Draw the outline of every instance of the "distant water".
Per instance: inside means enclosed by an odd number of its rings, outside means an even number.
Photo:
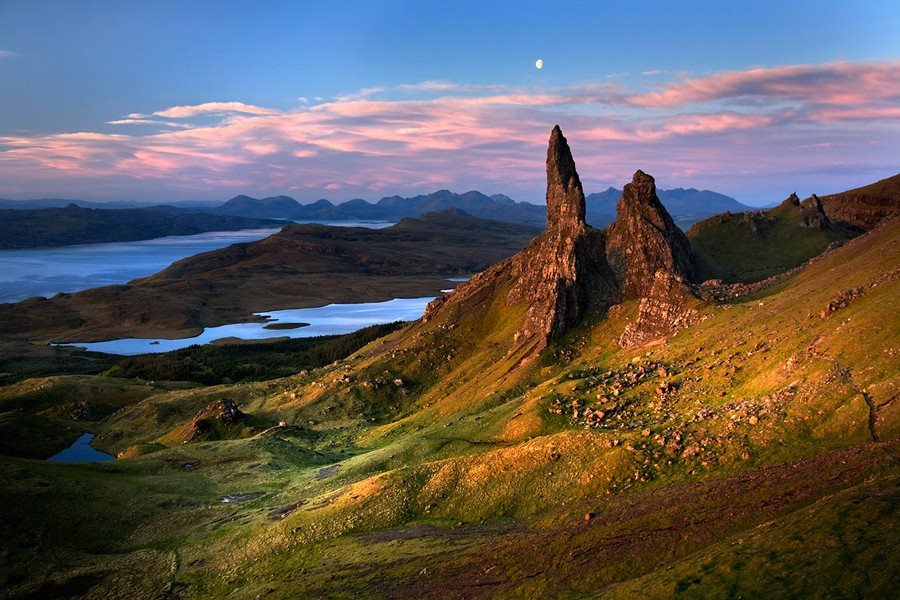
[[[49,297],[60,292],[74,292],[101,286],[126,283],[134,279],[151,275],[167,267],[177,260],[237,243],[254,241],[278,232],[278,227],[225,232],[210,232],[188,236],[173,236],[147,240],[19,250],[0,250],[0,303],[15,302],[34,296]],[[374,228],[384,228],[394,223],[379,221],[309,221],[317,224]]]
[[[77,463],[100,462],[114,460],[113,456],[95,449],[89,444],[94,437],[94,434],[86,433],[81,436],[69,447],[54,455],[47,459],[49,462]]]
[[[337,220],[339,221],[329,220],[324,221],[316,220],[291,220],[291,222],[301,224],[312,224],[345,227],[361,227],[373,229],[383,229],[397,223],[394,221],[387,221],[347,220]]]
[[[211,232],[188,236],[173,236],[148,240],[46,248],[0,251],[0,302],[14,302],[33,296],[51,296],[59,292],[73,292],[100,286],[123,283],[158,272],[177,260],[237,243],[253,241],[266,237],[281,230],[268,228],[227,232]]]
[[[332,304],[322,307],[281,310],[255,314],[270,318],[264,323],[239,323],[207,328],[199,336],[172,340],[128,338],[101,342],[64,344],[99,352],[124,355],[132,355],[148,353],[160,353],[231,337],[249,340],[283,337],[299,338],[349,333],[370,325],[415,320],[421,317],[427,305],[434,297],[395,299],[383,302],[347,304]],[[289,330],[266,329],[264,325],[271,325],[277,323],[309,323],[309,326]]]

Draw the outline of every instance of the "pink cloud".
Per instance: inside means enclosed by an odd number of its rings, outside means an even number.
[[[176,106],[160,111],[153,113],[156,116],[167,118],[187,118],[205,114],[240,113],[244,114],[265,115],[277,114],[277,111],[257,106],[231,101],[233,102],[209,102],[196,105],[190,105]]]
[[[900,61],[879,63],[867,62],[863,63],[835,62],[818,65],[798,65],[751,69],[742,71],[720,73],[669,84],[660,91],[634,95],[625,100],[628,104],[641,107],[670,107],[699,102],[746,97],[751,97],[846,105],[877,100],[900,100]]]
[[[218,190],[283,193],[295,189],[314,199],[327,190],[352,198],[368,191],[412,193],[442,187],[504,191],[528,190],[530,200],[541,194],[546,136],[554,123],[560,123],[570,139],[584,181],[601,188],[641,168],[692,186],[696,177],[761,177],[788,169],[795,171],[845,160],[846,147],[858,148],[859,160],[884,161],[885,152],[898,147],[898,79],[890,79],[900,63],[831,63],[823,65],[756,69],[683,80],[649,93],[603,82],[559,90],[531,90],[434,82],[413,84],[402,92],[424,91],[429,98],[386,98],[387,91],[365,93],[285,111],[235,102],[219,102],[173,107],[153,113],[155,117],[178,119],[179,128],[151,131],[141,128],[124,133],[80,132],[0,137],[0,194],[59,185],[57,194],[66,196],[65,183],[94,182],[97,189],[134,189],[149,178],[163,190]],[[156,119],[135,113],[108,123],[127,127]],[[19,186],[9,191],[7,181]]]

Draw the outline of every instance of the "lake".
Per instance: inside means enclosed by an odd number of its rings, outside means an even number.
[[[412,321],[421,317],[427,305],[434,297],[395,299],[383,302],[346,304],[332,304],[320,307],[282,310],[254,313],[269,319],[265,322],[232,324],[206,328],[199,336],[172,340],[153,338],[144,339],[128,338],[101,342],[64,344],[99,352],[124,355],[167,352],[197,344],[205,344],[225,338],[257,339],[309,337],[350,333],[366,326],[401,321]],[[291,329],[265,328],[280,324],[307,323],[307,326]]]
[[[237,243],[259,240],[281,230],[267,228],[226,232],[210,232],[188,236],[175,236],[130,242],[120,242],[59,247],[0,251],[0,303],[15,302],[34,296],[49,297],[60,292],[74,292],[101,286],[126,283],[134,279],[151,275],[167,267],[177,260]],[[394,224],[389,222],[369,221],[310,222],[318,224],[382,228]]]
[[[113,456],[95,449],[89,444],[95,435],[90,433],[85,433],[76,440],[71,446],[46,459],[51,462],[74,463],[100,462],[114,460]]]

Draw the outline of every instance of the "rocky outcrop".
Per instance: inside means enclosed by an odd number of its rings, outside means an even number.
[[[227,399],[222,399],[214,402],[199,411],[189,425],[187,434],[184,438],[186,442],[193,441],[207,434],[214,432],[222,426],[233,425],[246,418],[246,414],[241,411],[233,400]]]
[[[655,273],[649,295],[641,300],[636,321],[627,325],[618,341],[619,345],[626,348],[639,346],[668,337],[682,329],[697,323],[701,318],[697,308],[700,303],[690,288],[680,276],[660,270]]]
[[[606,261],[603,233],[588,226],[585,221],[585,203],[583,190],[569,146],[560,129],[557,125],[551,132],[547,156],[547,229],[537,237],[521,252],[481,273],[449,295],[436,300],[426,309],[425,320],[429,320],[441,311],[477,303],[509,284],[505,302],[512,305],[527,305],[525,320],[515,335],[514,342],[537,341],[540,347],[575,324],[590,310],[601,311],[619,299],[614,277]]]
[[[547,183],[546,196],[548,229],[564,230],[574,232],[586,229],[585,214],[586,210],[585,199],[581,182],[575,167],[575,163],[566,139],[557,124],[551,132],[546,163]]]
[[[795,207],[799,207],[801,203],[799,198],[794,191],[788,198],[781,202],[780,206],[785,207],[791,206]]]
[[[801,212],[799,220],[800,227],[810,228],[822,230],[831,226],[831,222],[826,215],[821,200],[815,194],[800,203]]]
[[[649,296],[656,272],[661,270],[692,282],[694,277],[693,254],[688,240],[659,201],[653,177],[639,170],[634,175],[632,182],[626,185],[617,206],[617,218],[607,231],[606,254],[622,293],[625,298],[639,298]]]
[[[628,338],[629,345],[670,333],[689,322],[696,312],[688,306],[697,302],[688,285],[694,276],[693,257],[689,243],[658,199],[653,178],[639,170],[625,188],[617,207],[617,219],[606,233],[592,228],[585,223],[585,197],[568,143],[557,125],[551,132],[547,156],[547,229],[518,254],[484,271],[450,294],[431,303],[423,316],[426,322],[440,314],[468,314],[490,304],[503,289],[506,304],[526,307],[523,322],[514,336],[514,343],[536,342],[539,348],[579,323],[586,314],[600,314],[624,298],[644,298],[638,320]]]
[[[511,264],[512,275],[518,281],[506,298],[512,304],[527,302],[529,306],[524,324],[516,336],[517,340],[539,336],[547,339],[559,336],[568,328],[576,324],[587,310],[593,292],[600,292],[603,303],[610,303],[616,296],[611,272],[605,259],[602,233],[589,227],[585,221],[585,201],[582,187],[569,146],[559,127],[555,126],[551,134],[547,157],[547,187],[548,229],[532,242]]]

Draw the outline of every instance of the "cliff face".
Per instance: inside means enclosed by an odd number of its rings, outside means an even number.
[[[567,142],[558,126],[551,132],[547,157],[547,230],[537,237],[521,252],[481,273],[449,295],[434,301],[425,312],[426,321],[445,310],[466,311],[475,310],[502,289],[508,289],[505,299],[507,304],[527,306],[524,320],[514,337],[514,343],[537,342],[540,347],[577,324],[587,314],[598,314],[625,298],[653,297],[656,306],[666,310],[647,310],[640,313],[652,322],[650,327],[644,327],[635,339],[644,338],[655,332],[670,333],[675,325],[670,320],[684,321],[682,307],[686,298],[694,298],[685,282],[693,277],[692,255],[689,244],[658,199],[653,178],[639,170],[625,190],[617,208],[617,218],[607,235],[586,225],[584,192]],[[662,283],[653,284],[660,276]]]
[[[882,222],[900,216],[900,173],[864,187],[822,197],[821,201],[824,211],[832,222],[842,225],[850,226],[860,230],[870,230]]]
[[[619,345],[626,348],[640,346],[672,335],[679,330],[697,323],[702,319],[697,307],[702,304],[694,295],[691,289],[680,276],[659,269],[654,276],[649,295],[641,299],[636,320],[628,325],[618,340]]]
[[[607,257],[623,296],[627,298],[639,298],[649,296],[656,272],[660,270],[679,276],[688,281],[692,281],[694,277],[693,255],[688,240],[659,201],[653,177],[639,170],[634,175],[632,182],[626,185],[617,206],[617,218],[607,231],[605,248]]]

